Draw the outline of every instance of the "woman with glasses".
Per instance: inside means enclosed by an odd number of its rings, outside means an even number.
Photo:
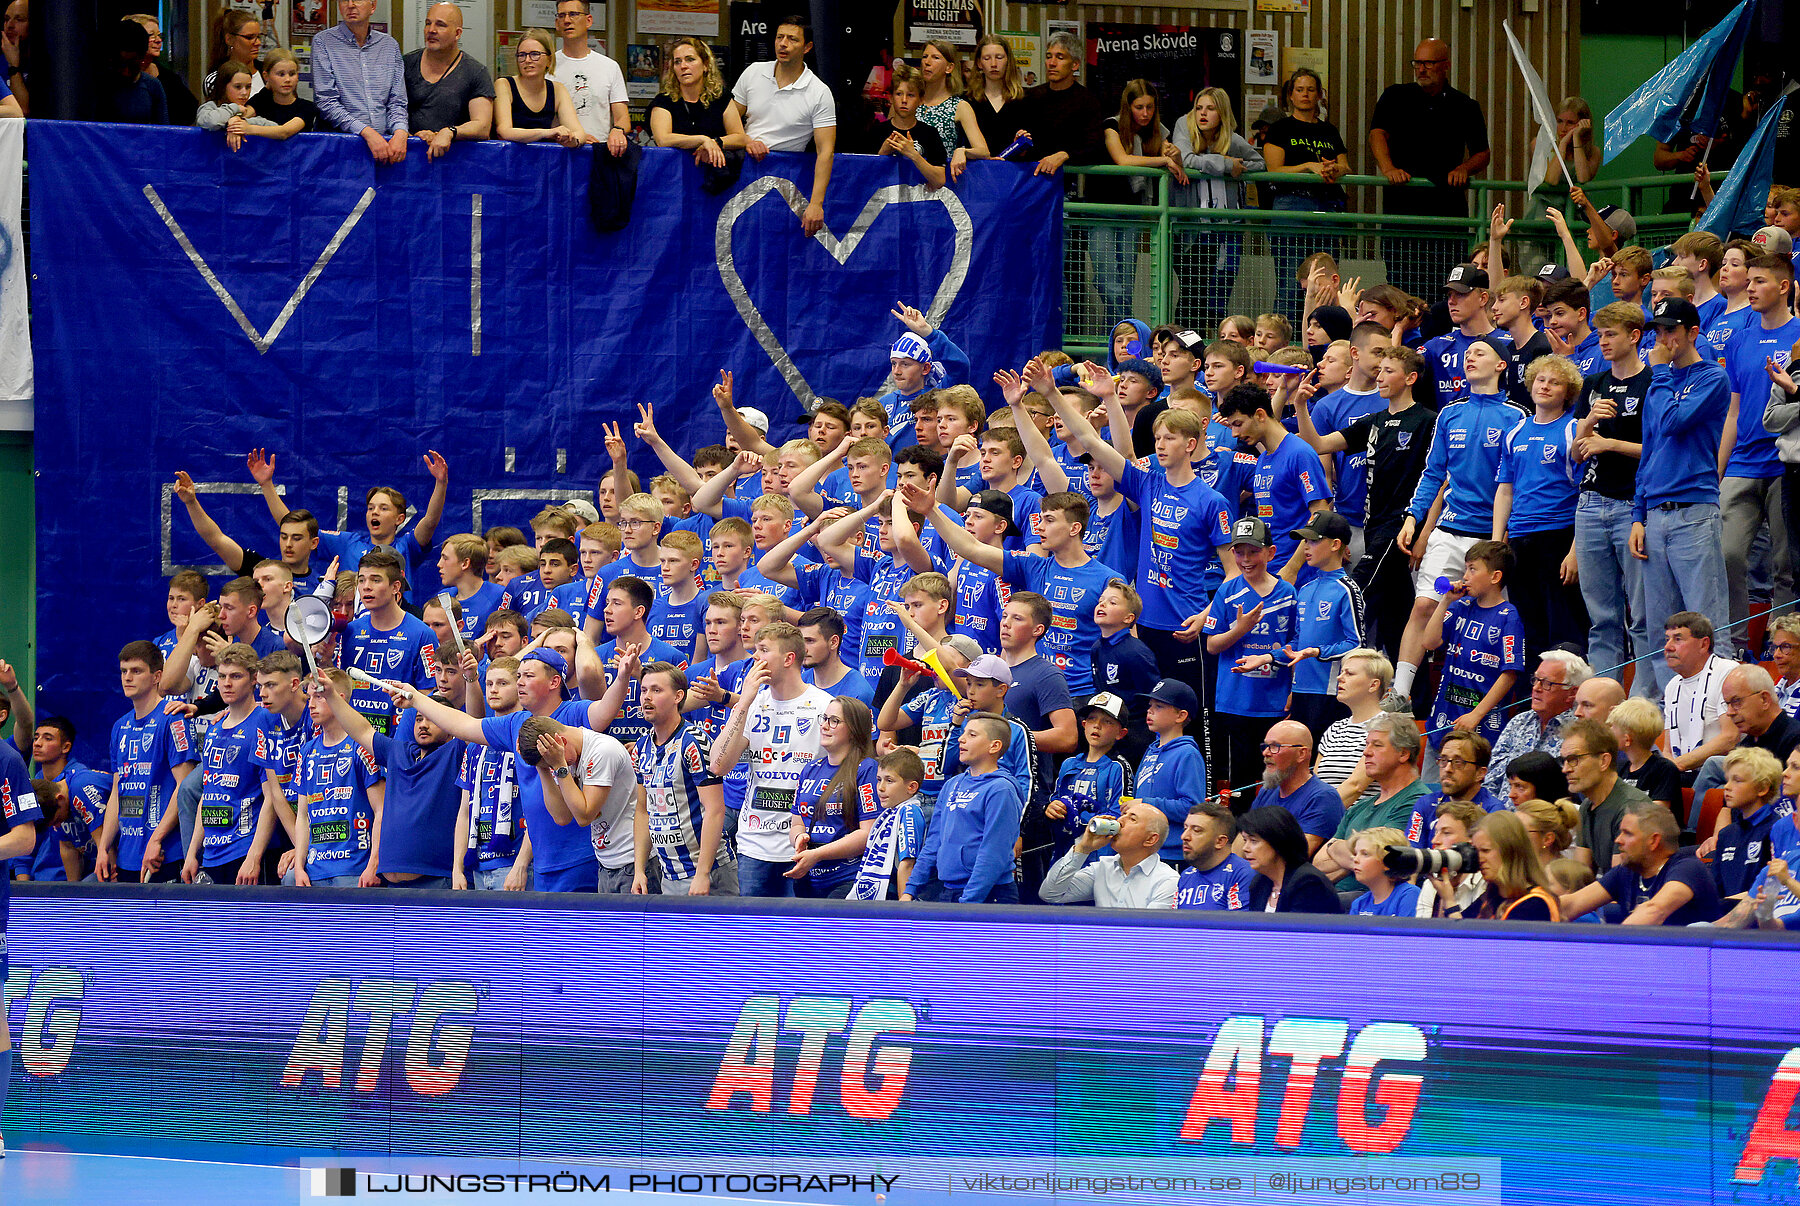
[[[500,139],[516,142],[554,141],[568,148],[582,145],[586,139],[570,93],[564,85],[547,77],[555,57],[552,35],[539,27],[524,31],[515,49],[517,75],[495,81],[495,131]]]
[[[148,51],[142,62],[143,74],[157,81],[163,90],[169,111],[169,124],[178,126],[193,125],[197,117],[199,103],[181,74],[163,57],[165,44],[159,21],[154,15],[141,13],[128,15],[122,19],[143,26],[148,36]]]
[[[263,28],[261,22],[251,11],[227,7],[212,21],[210,48],[208,58],[209,71],[202,81],[202,93],[209,95],[213,92],[217,68],[224,62],[235,61],[255,67],[261,59]],[[259,75],[253,75],[251,93],[253,98],[264,89],[264,82]]]
[[[853,697],[839,696],[827,705],[821,718],[819,738],[821,754],[803,769],[794,793],[792,835],[797,859],[782,875],[794,884],[795,894],[803,898],[846,898],[854,882],[878,806],[876,796],[877,763],[874,755],[873,718],[868,705]]]

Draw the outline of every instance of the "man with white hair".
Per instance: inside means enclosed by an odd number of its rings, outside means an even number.
[[[1117,834],[1110,837],[1085,829],[1068,852],[1054,863],[1039,887],[1039,898],[1048,903],[1067,904],[1091,901],[1099,908],[1173,909],[1179,873],[1158,856],[1168,832],[1168,817],[1157,807],[1139,803],[1122,809]],[[1110,843],[1113,852],[1087,864],[1089,856]]]
[[[1535,750],[1546,752],[1553,757],[1560,757],[1562,728],[1574,717],[1573,706],[1579,689],[1593,674],[1585,659],[1564,650],[1554,649],[1545,652],[1531,680],[1530,708],[1509,721],[1494,744],[1484,785],[1498,797],[1507,791],[1507,768],[1513,759]]]
[[[1788,715],[1780,706],[1773,677],[1759,665],[1745,663],[1736,665],[1724,674],[1721,687],[1725,716],[1735,731],[1735,749],[1759,748],[1766,750],[1782,764],[1800,741],[1800,723]],[[1711,788],[1724,786],[1726,755],[1715,754],[1706,758],[1694,780],[1694,794],[1697,801]]]

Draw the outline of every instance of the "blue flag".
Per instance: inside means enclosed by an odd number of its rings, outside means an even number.
[[[1710,137],[1715,132],[1743,44],[1752,25],[1757,0],[1744,0],[1724,19],[1612,110],[1604,120],[1603,162],[1609,162],[1646,132],[1662,142],[1670,142],[1682,126],[1681,118],[1699,89],[1705,86],[1690,129]]]
[[[1783,109],[1790,102],[1791,94],[1784,94],[1776,99],[1736,158],[1735,164],[1694,228],[1712,232],[1722,240],[1729,239],[1733,232],[1753,231],[1763,226],[1763,210],[1773,178],[1777,129]]]

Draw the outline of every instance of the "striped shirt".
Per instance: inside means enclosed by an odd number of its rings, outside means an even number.
[[[339,24],[316,35],[312,42],[312,86],[321,118],[328,128],[356,134],[369,127],[385,138],[408,130],[408,103],[402,55],[397,41],[386,33],[372,29],[360,47],[346,24]]]

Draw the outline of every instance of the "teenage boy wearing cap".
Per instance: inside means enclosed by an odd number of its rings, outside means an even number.
[[[1160,371],[1164,395],[1185,388],[1201,388],[1197,378],[1207,346],[1205,338],[1194,330],[1158,327],[1152,337],[1154,362]]]
[[[1127,707],[1120,695],[1101,691],[1080,708],[1078,715],[1087,750],[1069,755],[1061,763],[1045,816],[1055,824],[1054,853],[1060,859],[1097,815],[1119,816],[1121,799],[1133,777],[1128,763],[1114,751],[1127,730]]]
[[[1498,332],[1489,314],[1489,277],[1486,271],[1466,262],[1452,269],[1445,283],[1445,301],[1454,329],[1427,341],[1421,349],[1430,373],[1430,378],[1438,409],[1466,396],[1469,391],[1463,368],[1463,354],[1469,343],[1479,338],[1496,338],[1504,346],[1511,338]]]
[[[1459,579],[1469,547],[1492,536],[1494,490],[1505,436],[1526,417],[1503,392],[1507,345],[1491,337],[1481,341],[1492,353],[1467,364],[1469,395],[1439,411],[1426,467],[1413,494],[1396,541],[1400,551],[1419,558],[1414,575],[1414,603],[1401,642],[1393,691],[1399,701],[1410,701],[1410,690],[1424,656],[1423,633],[1443,595],[1435,585],[1439,578]]]
[[[1765,366],[1775,357],[1783,364],[1800,334],[1800,319],[1792,314],[1793,268],[1786,254],[1760,255],[1748,261],[1747,291],[1754,316],[1738,328],[1725,348],[1724,365],[1731,391],[1731,409],[1722,435],[1729,449],[1721,451],[1721,514],[1731,621],[1738,625],[1740,639],[1751,612],[1748,589],[1748,564],[1751,545],[1764,522],[1768,522],[1776,607],[1793,603],[1793,578],[1781,490],[1783,470],[1773,434],[1761,422],[1769,395],[1769,375]],[[1701,343],[1695,350],[1705,359],[1708,349]]]
[[[969,381],[970,364],[966,354],[940,330],[935,329],[922,312],[901,302],[891,313],[909,329],[890,349],[891,378],[895,386],[877,399],[888,416],[890,448],[897,450],[914,442],[911,402],[928,390]]]
[[[1699,318],[1695,306],[1684,299],[1672,298],[1658,304],[1650,318],[1658,337],[1648,357],[1653,378],[1645,405],[1642,452],[1636,481],[1630,553],[1644,563],[1644,601],[1646,617],[1666,617],[1685,610],[1716,617],[1728,614],[1717,457],[1732,395],[1726,370],[1698,353]],[[1659,693],[1672,675],[1664,659],[1652,659]]]
[[[1217,770],[1220,783],[1232,786],[1237,812],[1247,806],[1249,792],[1261,774],[1260,745],[1270,722],[1288,714],[1293,675],[1287,651],[1293,645],[1296,631],[1296,590],[1290,583],[1271,574],[1268,567],[1277,547],[1267,523],[1249,516],[1233,526],[1231,552],[1240,576],[1225,584],[1213,602],[1204,626],[1207,652],[1217,657],[1220,670],[1212,723],[1226,737],[1225,765]]]
[[[531,716],[548,716],[568,726],[596,731],[605,729],[607,700],[563,702],[564,683],[572,681],[572,670],[562,655],[550,649],[534,649],[521,656],[518,674],[519,708],[515,712],[478,719],[409,687],[391,692],[399,704],[416,710],[417,716],[458,742],[488,746],[504,752],[519,752],[520,730]],[[598,872],[589,826],[577,823],[559,824],[545,805],[540,775],[525,772],[517,777],[518,805],[529,838],[513,868],[521,877],[524,866],[530,868],[532,891],[597,892]],[[387,759],[388,785],[383,817],[382,874],[390,871],[388,821],[399,819],[395,762],[391,757]],[[445,822],[431,831],[443,837],[448,855],[452,825],[460,799],[453,772],[449,784],[456,799]],[[452,763],[461,762],[460,745]],[[447,887],[449,872],[443,872]]]
[[[1191,686],[1177,679],[1163,679],[1143,695],[1145,721],[1155,738],[1138,765],[1133,788],[1134,797],[1161,810],[1171,820],[1171,836],[1164,844],[1160,857],[1179,867],[1183,858],[1177,816],[1184,823],[1190,809],[1204,800],[1207,782],[1205,761],[1198,744],[1184,732],[1190,721],[1199,719],[1199,701]]]
[[[1305,564],[1316,573],[1312,580],[1297,589],[1294,641],[1277,655],[1292,668],[1292,719],[1306,726],[1318,741],[1331,723],[1350,714],[1335,696],[1340,657],[1363,644],[1363,601],[1361,589],[1344,570],[1351,537],[1351,526],[1343,516],[1327,511],[1315,513],[1305,526],[1292,532],[1304,545]],[[1290,565],[1280,576],[1292,583],[1294,567]]]

